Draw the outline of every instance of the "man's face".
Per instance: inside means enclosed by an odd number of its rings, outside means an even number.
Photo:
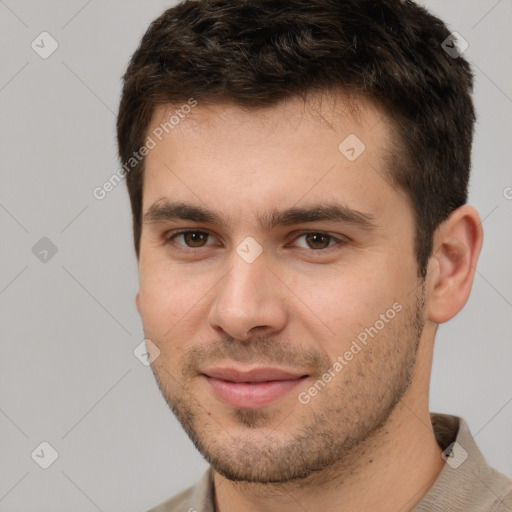
[[[340,96],[335,103],[324,97],[321,106],[296,99],[265,110],[247,111],[233,105],[197,106],[147,154],[143,193],[143,225],[139,259],[140,285],[137,301],[146,336],[161,352],[151,366],[163,395],[200,451],[219,473],[233,480],[282,482],[300,478],[339,462],[382,426],[409,385],[415,366],[416,351],[423,328],[423,296],[413,250],[414,228],[413,216],[404,194],[387,182],[386,152],[393,151],[387,127],[380,113],[363,104],[356,121]],[[155,111],[148,135],[169,117],[163,106]]]

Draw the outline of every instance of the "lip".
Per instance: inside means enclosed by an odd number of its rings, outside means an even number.
[[[242,371],[235,368],[222,367],[210,369],[204,372],[209,377],[237,383],[252,383],[273,381],[290,380],[299,378],[305,375],[304,373],[295,373],[276,368],[266,367],[254,368],[247,371]]]
[[[232,368],[216,368],[206,371],[204,375],[214,394],[222,401],[230,405],[241,408],[260,408],[268,405],[288,393],[309,376],[274,368],[257,368],[246,371],[242,371]]]

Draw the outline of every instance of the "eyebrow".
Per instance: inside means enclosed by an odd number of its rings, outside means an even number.
[[[375,219],[371,214],[359,211],[337,203],[324,203],[300,207],[294,207],[283,210],[275,209],[263,215],[258,216],[261,229],[269,231],[279,226],[285,226],[322,221],[333,221],[356,226],[368,231],[374,230],[376,226]],[[159,200],[150,206],[143,217],[143,222],[149,224],[175,220],[187,220],[199,223],[205,223],[217,225],[226,228],[228,224],[221,214],[197,205],[181,202],[174,202],[166,200]]]
[[[152,204],[143,216],[143,223],[157,223],[163,221],[169,221],[179,219],[184,220],[188,220],[200,223],[207,223],[226,226],[225,222],[219,214],[199,206],[181,202],[172,202],[165,200],[161,200]]]
[[[316,204],[304,207],[293,207],[282,211],[274,210],[268,214],[260,218],[260,223],[265,229],[270,230],[277,226],[285,226],[312,222],[325,221],[329,221],[340,222],[360,227],[369,230],[376,228],[376,224],[372,215],[353,209],[341,204],[324,203],[326,204]]]

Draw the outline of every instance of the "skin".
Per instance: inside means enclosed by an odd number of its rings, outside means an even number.
[[[162,394],[200,451],[214,468],[216,511],[293,511],[411,510],[423,497],[445,464],[434,436],[427,407],[435,327],[455,316],[469,298],[483,233],[477,211],[466,205],[456,210],[436,231],[426,279],[421,282],[413,249],[414,219],[406,194],[392,186],[387,178],[386,151],[393,147],[385,117],[372,105],[359,101],[356,116],[343,96],[311,95],[306,102],[291,98],[269,109],[245,110],[233,104],[198,105],[147,154],[143,193],[143,214],[165,201],[186,203],[216,212],[223,223],[148,215],[143,225],[139,259],[139,289],[136,301],[146,336],[160,352],[151,365]],[[298,387],[263,408],[235,407],[217,400],[202,372],[217,365],[248,369],[268,365],[308,375]],[[259,222],[276,210],[339,203],[372,218],[373,228],[334,219],[270,227]],[[395,303],[402,308],[306,405],[298,400],[349,348],[360,333],[377,322]],[[367,147],[355,161],[349,161],[337,147],[350,134],[355,134]],[[235,251],[248,236],[256,239],[263,252],[250,264]],[[167,106],[156,108],[148,133],[168,118]],[[180,229],[197,230],[193,236],[175,234]]]

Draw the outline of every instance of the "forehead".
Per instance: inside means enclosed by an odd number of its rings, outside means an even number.
[[[379,133],[389,135],[388,120],[375,102],[355,95],[342,92],[324,91],[326,92],[310,92],[305,97],[291,96],[264,107],[245,106],[232,101],[222,100],[212,103],[205,103],[191,98],[172,104],[157,105],[154,109],[147,131],[150,136],[156,129],[159,140],[172,133],[181,135],[210,130],[222,127],[242,127],[249,128],[253,137],[258,131],[263,139],[277,129],[286,131],[306,132],[317,127],[328,128],[340,136],[350,126],[361,131],[371,130],[379,124]]]
[[[154,139],[155,147],[146,156],[143,202],[143,210],[162,198],[207,204],[215,202],[217,210],[238,208],[243,214],[250,210],[261,216],[265,206],[279,204],[289,207],[302,201],[333,202],[337,200],[365,211],[370,206],[377,211],[386,204],[404,195],[390,184],[388,160],[394,146],[386,117],[373,104],[341,95],[311,94],[305,102],[302,98],[289,98],[271,107],[259,108],[245,108],[229,102],[206,105],[196,102],[195,106],[185,109],[182,105],[194,105],[189,101],[174,105],[163,105],[155,109],[146,135]]]

